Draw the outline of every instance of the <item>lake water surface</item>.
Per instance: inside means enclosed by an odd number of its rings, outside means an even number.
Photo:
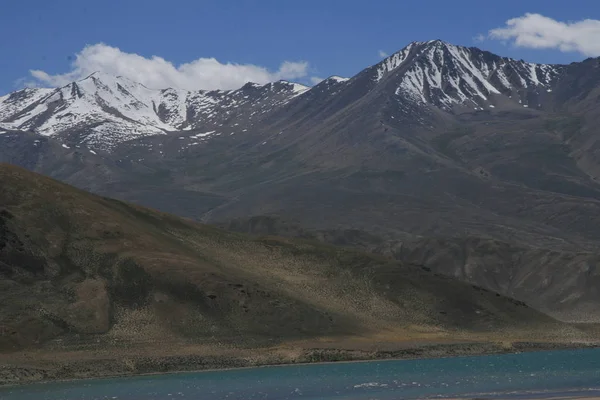
[[[319,364],[177,374],[45,384],[0,389],[1,400],[90,400],[94,399],[151,400],[195,399],[200,400],[302,399],[337,400],[397,399],[435,397],[543,398],[557,395],[594,397],[600,395],[600,349],[527,353],[506,355],[414,360]]]

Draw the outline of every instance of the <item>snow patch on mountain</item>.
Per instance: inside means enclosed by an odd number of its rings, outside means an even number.
[[[310,87],[296,83],[281,80],[279,81],[268,84],[271,90],[276,90],[279,88],[283,87],[287,90],[292,92],[296,96],[302,94],[311,89]]]
[[[326,80],[330,80],[337,83],[345,82],[349,80],[351,78],[347,78],[335,75],[330,77]]]
[[[209,136],[215,133],[217,131],[210,131],[208,132],[202,133],[198,133],[194,135],[189,137],[191,139],[196,139],[204,137]]]
[[[37,101],[53,92],[53,89],[47,89],[27,88],[4,96],[0,96],[0,122],[9,119],[16,114],[20,112],[29,105]]]

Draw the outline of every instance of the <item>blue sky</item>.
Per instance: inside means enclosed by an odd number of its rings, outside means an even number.
[[[256,78],[280,77],[307,82],[332,75],[351,76],[366,67],[380,61],[380,50],[390,54],[416,40],[442,39],[455,44],[480,47],[498,54],[535,62],[562,63],[577,61],[596,54],[594,44],[587,43],[588,49],[581,50],[581,46],[540,45],[515,46],[515,37],[488,38],[478,43],[473,39],[478,35],[487,36],[490,30],[506,26],[506,21],[530,13],[538,13],[550,19],[566,22],[600,18],[600,0],[551,1],[527,0],[506,0],[495,2],[464,0],[423,0],[417,1],[383,0],[310,0],[298,1],[276,0],[159,0],[86,1],[57,0],[51,1],[30,0],[26,1],[5,1],[0,14],[0,95],[27,84],[43,84],[50,86],[86,72],[92,62],[81,56],[79,67],[73,65],[75,58],[86,46],[104,43],[106,47],[93,47],[85,57],[90,57],[110,70],[111,57],[119,58],[124,54],[141,56],[137,59],[159,56],[174,66],[175,75],[178,66],[202,58],[216,58],[208,79],[202,82],[204,64],[190,67],[197,68],[194,77],[204,84],[236,85],[238,79],[263,71]],[[259,66],[261,70],[247,70],[241,75],[233,67],[226,71],[220,66],[226,63]],[[163,71],[150,83],[161,84],[161,79],[187,85],[191,82],[180,77],[164,78],[168,73]],[[132,67],[136,59],[129,57],[122,61]],[[236,79],[227,81],[226,73],[236,73]],[[151,63],[146,63],[144,68],[153,74]],[[40,70],[36,77],[30,76],[30,70]],[[295,63],[282,68],[283,61]]]

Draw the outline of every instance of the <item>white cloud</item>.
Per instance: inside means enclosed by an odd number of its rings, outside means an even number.
[[[385,58],[389,56],[390,55],[386,52],[382,50],[380,50],[379,49],[378,54],[380,58]]]
[[[21,89],[24,87],[29,88],[33,88],[39,86],[38,83],[31,80],[29,76],[25,78],[20,78],[15,81],[13,85],[15,89]]]
[[[310,78],[310,80],[311,84],[316,85],[323,81],[324,79],[325,78],[317,77],[318,76],[314,76]]]
[[[479,34],[472,38],[475,43],[480,43],[484,41],[485,41],[486,38],[485,35],[481,34]]]
[[[309,70],[309,63],[304,61],[296,62],[284,61],[276,71],[271,71],[264,67],[249,64],[222,63],[214,58],[200,58],[191,62],[178,65],[157,56],[147,58],[134,53],[126,53],[117,48],[100,43],[86,46],[76,57],[71,66],[71,71],[63,74],[52,75],[40,70],[30,70],[31,75],[35,80],[26,84],[35,83],[39,85],[63,86],[73,81],[81,79],[97,71],[119,76],[123,76],[152,88],[159,89],[173,87],[191,90],[204,89],[208,90],[219,89],[232,89],[239,88],[249,81],[262,84],[282,79],[291,80],[307,78]]]
[[[489,38],[512,41],[516,46],[529,48],[544,49],[558,49],[564,52],[577,52],[587,56],[600,56],[600,20],[589,19],[573,22],[563,22],[552,19],[539,14],[528,13],[523,16],[506,21],[506,26],[489,31]]]

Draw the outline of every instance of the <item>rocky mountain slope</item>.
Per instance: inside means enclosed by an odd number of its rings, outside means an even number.
[[[448,259],[440,255],[475,238],[483,243],[505,243],[509,246],[475,246],[481,260],[510,260],[491,263],[499,268],[519,268],[518,273],[490,274],[486,262],[460,264],[454,269],[432,261],[441,271],[526,300],[546,292],[547,303],[535,306],[564,317],[580,308],[579,300],[558,304],[560,299],[582,299],[594,310],[600,299],[590,283],[599,267],[594,256],[600,240],[600,163],[598,135],[599,58],[568,65],[541,65],[505,58],[474,48],[461,47],[437,41],[416,42],[349,79],[332,77],[309,89],[282,82],[260,87],[250,84],[232,92],[201,92],[182,96],[179,91],[151,91],[131,82],[98,75],[75,85],[86,93],[80,100],[48,102],[48,92],[29,89],[1,98],[0,160],[17,164],[92,191],[207,222],[221,222],[258,215],[278,216],[301,222],[306,231],[355,229],[394,244],[408,237],[419,241],[423,260]],[[564,275],[564,265],[576,272],[567,292],[554,293],[554,283],[544,289],[531,279],[513,279],[531,273],[543,280]],[[81,125],[71,124],[52,132],[48,121],[70,118],[69,113],[83,116]],[[563,262],[556,254],[587,254],[585,262]],[[94,110],[92,114],[67,111],[82,99]],[[514,246],[526,252],[524,263],[509,257]],[[459,271],[466,265],[477,265],[480,272],[469,275]],[[67,99],[79,99],[64,87],[57,90]],[[102,108],[100,99],[113,99],[110,107]],[[121,121],[132,126],[123,137]],[[133,126],[151,127],[137,134]],[[439,244],[436,239],[448,240],[448,246]]]

